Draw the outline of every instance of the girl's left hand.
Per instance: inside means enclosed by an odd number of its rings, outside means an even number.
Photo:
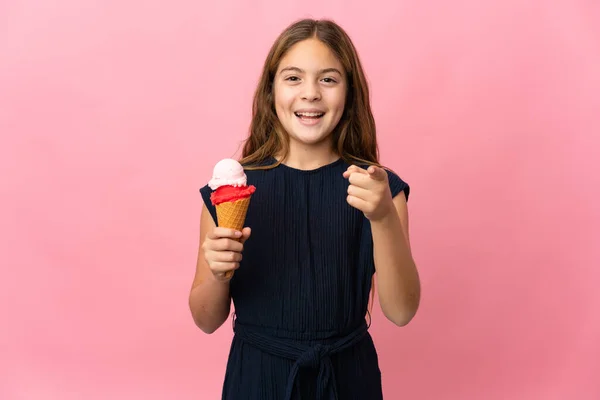
[[[369,166],[366,170],[352,164],[342,175],[349,180],[347,203],[363,212],[366,217],[371,221],[377,221],[383,218],[395,209],[390,191],[387,172],[382,168],[374,166]]]

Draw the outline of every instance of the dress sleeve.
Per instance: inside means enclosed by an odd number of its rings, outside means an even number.
[[[395,173],[389,170],[386,170],[388,174],[389,185],[391,190],[392,198],[397,197],[395,196],[404,191],[407,201],[409,197],[410,191],[410,186],[404,181]]]
[[[200,188],[200,192],[203,200],[213,219],[215,223],[215,225],[218,225],[216,210],[215,206],[212,203],[210,199],[211,193],[213,192],[211,188],[207,185],[203,186],[205,187]]]

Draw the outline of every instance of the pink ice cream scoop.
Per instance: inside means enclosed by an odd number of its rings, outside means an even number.
[[[233,159],[223,159],[214,166],[212,179],[208,183],[209,187],[214,190],[222,186],[226,186],[227,185],[237,187],[246,185],[247,179],[246,175],[242,166],[239,162]]]

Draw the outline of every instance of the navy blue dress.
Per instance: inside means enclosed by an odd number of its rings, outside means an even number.
[[[248,183],[257,186],[248,210],[246,223],[252,230],[251,236],[245,244],[242,263],[229,284],[235,310],[234,333],[224,383],[222,400],[287,400],[291,399],[318,400],[376,400],[382,398],[381,378],[376,350],[367,329],[366,317],[374,265],[370,224],[361,212],[346,203],[348,180],[341,175],[350,165],[340,160],[311,171],[295,169],[282,164],[270,170],[247,170]],[[393,172],[387,172],[393,197],[403,190],[408,198],[409,186]],[[211,189],[207,185],[199,190],[216,224],[216,211],[210,200]]]

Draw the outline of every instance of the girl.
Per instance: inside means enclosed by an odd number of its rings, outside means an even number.
[[[345,32],[332,21],[302,20],[289,26],[276,41],[268,54],[254,100],[250,135],[245,144],[241,163],[245,166],[248,182],[256,187],[242,233],[216,227],[216,211],[210,201],[211,190],[207,185],[199,190],[205,203],[202,214],[197,268],[189,298],[191,311],[196,324],[206,333],[215,332],[228,317],[232,299],[235,307],[234,336],[227,365],[222,398],[239,400],[338,399],[376,400],[382,398],[381,378],[377,355],[365,317],[368,313],[369,295],[376,277],[381,308],[385,316],[398,326],[406,325],[416,313],[420,297],[420,283],[409,245],[407,205],[409,186],[395,174],[379,166],[375,129],[366,80],[354,46]],[[225,278],[225,271],[237,270],[230,280]]]

